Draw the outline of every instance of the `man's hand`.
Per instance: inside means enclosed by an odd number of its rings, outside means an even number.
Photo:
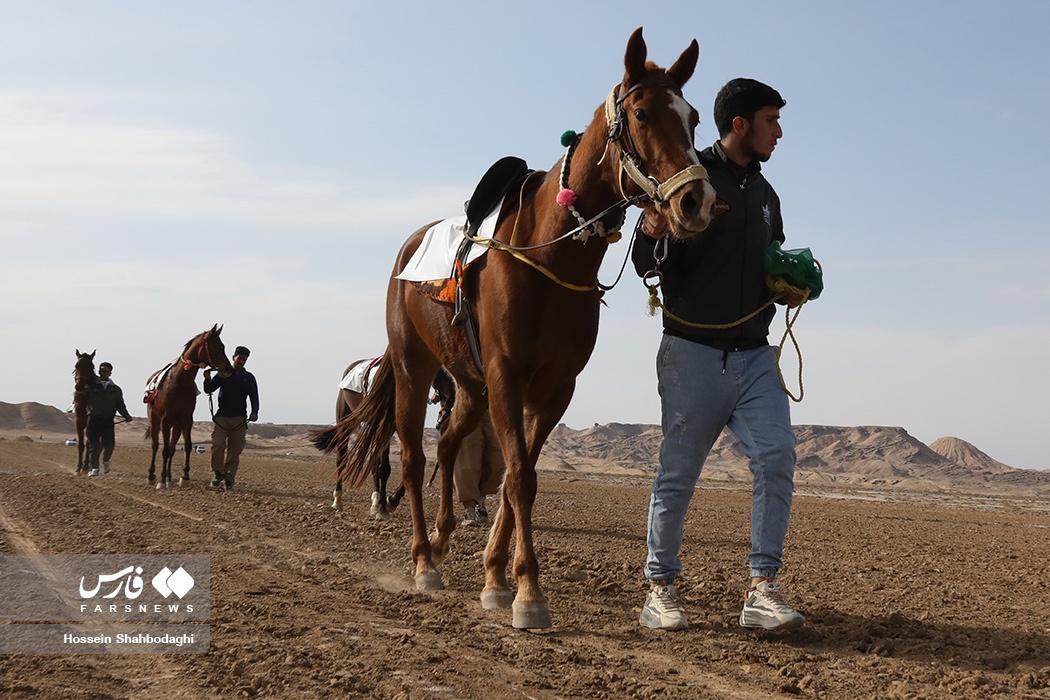
[[[205,380],[210,380],[212,375],[212,368],[208,368],[204,370],[204,376]]]
[[[127,423],[132,422],[133,418],[129,416],[128,416],[126,417],[125,417],[123,422]]]
[[[789,309],[794,309],[803,303],[806,299],[807,295],[800,291],[792,290],[785,290],[782,297],[778,301],[778,303],[786,305]]]
[[[664,237],[669,230],[669,226],[666,218],[655,210],[655,208],[648,207],[643,210],[642,231],[648,237],[658,240]]]
[[[256,413],[252,413],[248,418],[249,423],[250,422],[257,422],[258,420],[258,414]]]

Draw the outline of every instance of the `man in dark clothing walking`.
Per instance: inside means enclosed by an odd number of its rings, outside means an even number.
[[[241,453],[246,443],[247,424],[258,420],[259,400],[257,383],[253,374],[244,369],[250,352],[245,346],[237,346],[232,357],[233,372],[227,375],[220,374],[213,377],[210,369],[205,371],[204,389],[209,395],[218,389],[218,408],[213,418],[211,465],[216,478],[211,482],[212,487],[233,490]],[[250,415],[247,407],[250,399],[251,407]]]
[[[666,241],[662,219],[648,215],[633,254],[636,271],[645,276],[660,259],[665,301],[664,332],[657,359],[658,389],[661,397],[663,437],[659,469],[651,490],[647,537],[648,553],[644,571],[651,588],[638,622],[653,629],[684,629],[688,624],[674,583],[683,566],[679,557],[687,511],[708,452],[726,426],[739,438],[752,472],[751,549],[747,560],[750,585],[739,620],[743,627],[790,630],[803,624],[803,617],[784,601],[774,580],[783,565],[782,554],[791,506],[796,455],[788,399],[778,380],[776,349],[768,344],[767,333],[775,310],[763,307],[772,298],[765,282],[765,252],[772,242],[785,240],[779,198],[761,172],[783,134],[779,121],[784,101],[776,90],[753,79],[735,79],[726,84],[715,99],[714,114],[720,140],[698,155],[717,193],[714,222],[700,235],[686,241]],[[801,300],[787,299],[788,306]]]
[[[125,405],[121,388],[111,380],[112,366],[110,362],[103,362],[99,365],[98,378],[90,388],[87,409],[87,423],[86,427],[89,467],[88,477],[98,477],[100,473],[100,456],[101,460],[102,473],[108,474],[110,470],[110,461],[115,445],[114,417],[119,412],[126,422],[130,422],[132,418]]]

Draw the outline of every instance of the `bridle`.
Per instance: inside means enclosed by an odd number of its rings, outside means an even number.
[[[206,331],[203,335],[197,349],[197,362],[192,362],[184,356],[180,358],[182,361],[182,366],[184,370],[188,370],[194,367],[203,368],[211,367],[215,366],[212,360],[210,348],[208,341],[212,331]]]
[[[607,97],[605,113],[608,126],[607,144],[617,146],[619,153],[619,168],[617,179],[621,194],[625,200],[629,199],[623,190],[623,174],[627,175],[634,183],[638,185],[660,213],[663,213],[670,197],[676,192],[686,185],[699,180],[708,180],[709,176],[705,168],[699,164],[690,165],[676,173],[661,183],[645,172],[644,164],[638,154],[626,123],[626,111],[623,106],[626,98],[641,87],[642,83],[637,83],[617,98],[618,85],[614,87]]]

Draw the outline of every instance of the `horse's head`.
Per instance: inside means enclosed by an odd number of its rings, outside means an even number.
[[[222,373],[229,373],[234,370],[226,354],[224,344],[220,338],[222,327],[215,323],[211,329],[200,334],[187,343],[183,356],[186,361],[191,364],[218,369]]]
[[[659,212],[668,220],[672,235],[685,239],[703,231],[712,221],[715,193],[706,171],[700,164],[694,145],[694,130],[699,120],[698,113],[683,97],[682,88],[692,75],[698,59],[699,49],[695,39],[670,68],[664,69],[647,60],[647,50],[641,27],[630,36],[625,55],[625,77],[609,96],[606,106],[606,119],[609,126],[609,137],[619,152],[618,177],[622,190],[628,194],[645,193]],[[623,173],[634,183],[627,183],[624,190]]]
[[[96,377],[93,360],[97,351],[90,353],[81,353],[77,348],[76,353],[77,360],[73,371],[75,383],[75,390],[81,391],[86,389],[95,381]]]

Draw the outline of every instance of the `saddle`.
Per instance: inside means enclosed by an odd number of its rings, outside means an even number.
[[[470,310],[470,306],[463,289],[466,257],[473,243],[469,238],[475,236],[480,224],[504,198],[513,186],[520,185],[532,171],[524,160],[513,156],[506,156],[495,162],[485,173],[464,206],[467,219],[467,234],[457,252],[454,274],[455,284],[455,311],[451,324],[464,326],[471,354],[479,370],[483,369],[476,323]]]

